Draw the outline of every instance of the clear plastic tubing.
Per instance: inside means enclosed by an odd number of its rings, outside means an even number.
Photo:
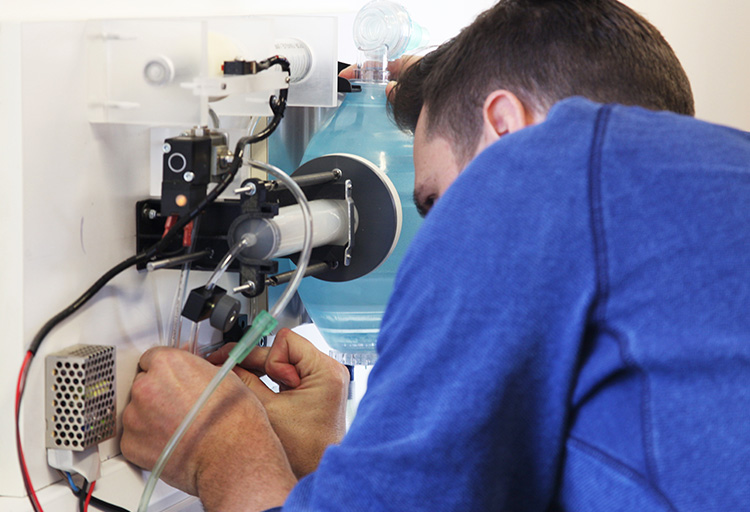
[[[177,289],[174,296],[170,318],[167,346],[175,348],[180,348],[182,320],[181,313],[184,301],[185,291],[187,287],[190,273],[191,262],[187,262],[182,265]],[[190,246],[188,252],[191,254],[194,248],[200,223],[200,219],[194,221]]]
[[[194,354],[198,354],[198,337],[200,325],[200,322],[192,322],[192,323],[188,345],[188,349],[190,353]]]
[[[168,347],[179,348],[180,343],[182,319],[181,312],[184,300],[185,291],[188,282],[190,271],[190,263],[184,263],[181,270],[178,284],[173,301],[169,324],[169,330],[166,343]]]
[[[209,383],[170,439],[154,465],[139,502],[138,512],[146,512],[152,494],[159,478],[174,450],[209,398],[235,366],[245,358],[262,337],[270,333],[277,324],[276,319],[291,299],[305,274],[313,246],[313,221],[308,202],[303,192],[295,181],[277,167],[261,162],[252,161],[251,165],[265,170],[284,183],[296,198],[303,212],[305,230],[304,243],[295,273],[288,286],[271,310],[270,314],[263,311],[255,318],[250,328],[231,351],[226,361]]]
[[[236,243],[224,257],[212,274],[205,286],[206,290],[212,290],[236,256],[242,250],[255,244],[256,240],[255,235],[248,233],[242,237],[238,243]]]

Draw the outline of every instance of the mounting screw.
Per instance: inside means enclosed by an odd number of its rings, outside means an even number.
[[[171,150],[172,149],[170,144],[168,143],[164,143],[162,147],[163,152],[165,153],[169,153]]]
[[[144,207],[142,211],[143,218],[144,217],[150,219],[148,220],[153,220],[158,216],[158,212],[154,209],[152,208]]]
[[[183,177],[186,182],[192,182],[195,177],[194,173],[190,171],[184,173]]]

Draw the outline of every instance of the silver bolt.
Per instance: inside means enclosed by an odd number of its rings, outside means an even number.
[[[168,143],[164,143],[162,147],[162,149],[164,153],[168,153],[171,152],[171,145]]]
[[[257,190],[255,184],[253,183],[249,183],[249,184],[243,187],[234,190],[235,195],[236,194],[243,194],[243,193],[249,196],[251,196],[255,194]]]
[[[342,174],[343,174],[341,170],[337,168],[334,168],[332,171],[333,174],[335,179],[337,179],[341,178]]]
[[[149,209],[147,213],[148,219],[150,220],[154,220],[157,216],[157,211],[154,209]]]
[[[246,284],[233,288],[233,292],[235,293],[239,293],[245,291],[247,291],[251,293],[255,291],[255,283],[248,281]]]
[[[188,171],[184,173],[183,177],[186,182],[191,182],[194,180],[195,176],[193,172],[189,171]]]

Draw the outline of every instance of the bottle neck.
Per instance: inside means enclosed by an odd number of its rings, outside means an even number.
[[[354,81],[361,83],[387,83],[389,79],[388,62],[388,50],[386,46],[382,46],[372,50],[358,52],[358,61],[354,76]]]

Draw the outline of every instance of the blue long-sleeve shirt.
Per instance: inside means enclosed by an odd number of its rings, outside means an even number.
[[[378,511],[730,511],[750,509],[750,138],[747,134],[676,115],[615,106],[601,106],[576,97],[554,106],[545,122],[502,138],[476,158],[433,208],[403,261],[377,344],[380,355],[354,423],[341,445],[329,447],[316,472],[299,482],[283,510]]]

